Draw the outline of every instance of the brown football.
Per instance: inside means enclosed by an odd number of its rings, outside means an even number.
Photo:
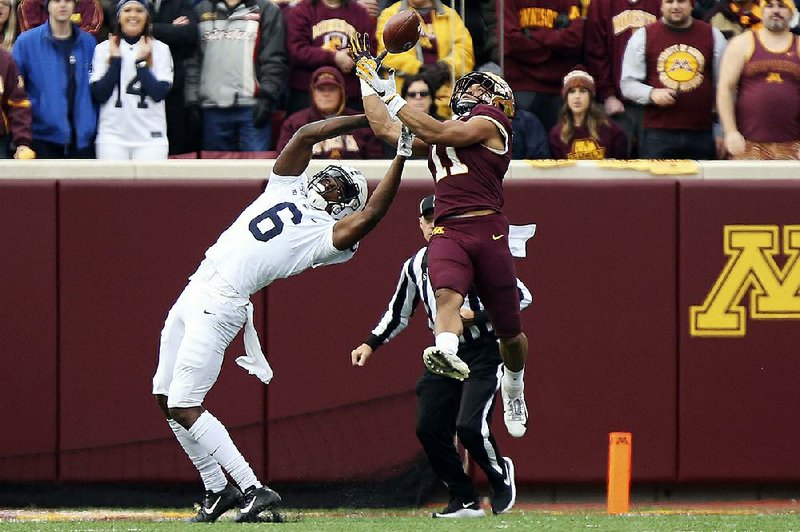
[[[383,39],[386,50],[390,53],[399,54],[407,51],[417,44],[420,34],[420,20],[418,15],[415,10],[408,9],[399,12],[389,18],[384,27],[383,34]]]

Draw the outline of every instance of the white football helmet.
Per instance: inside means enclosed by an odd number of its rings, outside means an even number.
[[[326,211],[335,219],[340,220],[350,214],[362,211],[366,205],[368,190],[366,178],[360,171],[352,167],[332,164],[313,176],[309,181],[307,193],[310,205],[317,209]],[[335,199],[325,199],[325,195],[333,191],[337,191],[339,196]]]

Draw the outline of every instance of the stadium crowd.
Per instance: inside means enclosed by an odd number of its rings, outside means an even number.
[[[398,91],[438,119],[450,118],[449,99],[455,80],[474,69],[503,75],[515,93],[513,159],[683,158],[700,159],[755,158],[800,158],[800,67],[797,8],[791,0],[483,0],[448,5],[441,0],[23,0],[0,0],[0,158],[157,159],[206,152],[253,152],[251,156],[274,157],[300,125],[319,118],[353,114],[364,110],[349,43],[355,33],[369,34],[373,54],[383,52],[382,30],[388,18],[402,9],[415,9],[421,17],[421,36],[416,46],[404,53],[387,55],[382,66],[396,70]],[[314,150],[314,158],[385,158],[392,152],[367,129],[331,139]]]

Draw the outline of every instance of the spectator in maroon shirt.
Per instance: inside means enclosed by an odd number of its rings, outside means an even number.
[[[28,159],[35,158],[34,152],[29,148],[32,138],[32,118],[30,101],[25,91],[15,63],[10,53],[0,47],[0,159],[12,158],[19,159]]]
[[[337,116],[346,116],[358,114],[358,111],[345,107],[345,85],[342,73],[333,66],[325,66],[315,70],[311,77],[311,106],[292,114],[283,122],[277,146],[277,151],[282,151],[297,130],[304,125],[316,121]],[[384,156],[382,143],[374,134],[370,128],[363,128],[321,141],[313,145],[312,158],[321,159],[380,159]]]
[[[555,126],[562,101],[560,95],[562,79],[580,60],[583,46],[584,21],[581,15],[581,0],[505,0],[503,4],[504,48],[505,63],[504,68],[505,79],[513,89],[517,108],[534,112],[547,130]]]
[[[104,12],[99,0],[76,0],[76,6],[73,20],[80,28],[96,37],[106,38],[100,33],[104,20]],[[49,16],[47,6],[47,0],[21,0],[18,5],[19,28],[20,32],[42,25],[48,20]]]
[[[608,118],[602,107],[595,100],[596,89],[593,77],[580,68],[576,68],[564,77],[562,93],[565,103],[561,110],[559,123],[550,131],[550,146],[553,157],[559,159],[595,159],[618,158],[624,159],[628,158],[627,140],[622,129]]]
[[[349,53],[349,38],[356,33],[369,34],[370,42],[374,42],[375,20],[361,4],[354,0],[305,0],[284,11],[286,22],[286,46],[290,62],[289,85],[291,89],[286,112],[291,113],[308,107],[310,103],[309,84],[312,72],[322,66],[332,66],[338,69],[344,76],[348,108],[362,109],[358,80],[353,72],[354,62]]]

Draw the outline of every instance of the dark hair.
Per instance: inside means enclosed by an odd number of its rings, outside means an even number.
[[[409,89],[409,88],[414,82],[421,81],[425,83],[430,94],[431,102],[428,112],[433,118],[439,119],[436,108],[436,92],[438,89],[427,77],[417,74],[418,75],[405,76],[400,96],[405,100]]]
[[[590,104],[583,123],[587,128],[590,135],[594,140],[599,140],[598,130],[608,124],[608,118],[603,107],[594,100],[590,100]],[[575,130],[574,120],[572,111],[566,103],[561,108],[559,114],[562,127],[560,135],[560,139],[565,145],[572,142]]]

